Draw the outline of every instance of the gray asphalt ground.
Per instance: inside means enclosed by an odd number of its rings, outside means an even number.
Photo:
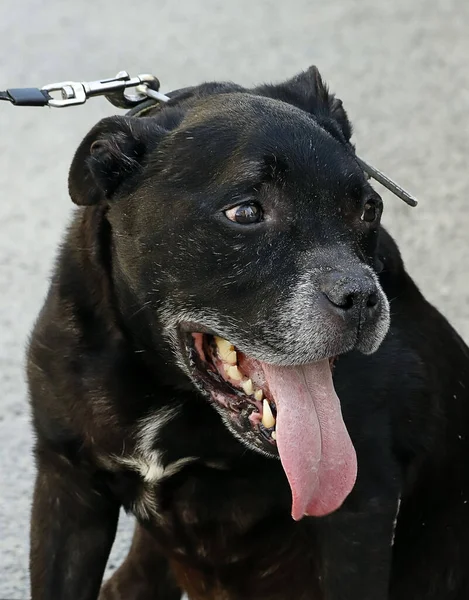
[[[111,77],[124,68],[133,74],[153,72],[161,79],[163,91],[212,79],[230,79],[243,84],[284,79],[316,63],[334,91],[338,91],[355,125],[355,140],[361,155],[414,192],[422,200],[418,209],[410,209],[386,192],[384,221],[398,240],[409,269],[429,299],[438,306],[463,335],[469,341],[469,239],[469,171],[467,167],[469,152],[469,3],[465,0],[250,0],[152,0],[125,3],[119,0],[61,2],[48,0],[0,0],[0,87],[34,86],[64,80],[88,80]],[[103,99],[93,99],[85,107],[57,110],[12,107],[4,103],[0,105],[0,590],[1,599],[24,600],[29,596],[27,567],[29,510],[34,473],[31,455],[31,440],[23,367],[25,341],[45,294],[57,246],[73,209],[66,190],[67,172],[74,150],[87,131],[98,120],[117,111]],[[131,521],[123,518],[110,563],[110,569],[121,561],[128,544]]]

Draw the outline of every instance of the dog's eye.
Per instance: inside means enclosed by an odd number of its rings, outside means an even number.
[[[371,223],[371,222],[375,221],[379,214],[379,204],[374,201],[370,201],[365,204],[361,217],[361,220],[367,222]]]
[[[262,209],[258,204],[254,203],[245,203],[236,206],[224,211],[225,216],[230,220],[239,224],[251,224],[260,222],[262,219]]]

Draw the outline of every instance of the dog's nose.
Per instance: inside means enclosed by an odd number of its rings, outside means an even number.
[[[328,275],[322,286],[322,290],[331,305],[333,305],[336,311],[348,317],[357,317],[361,320],[371,317],[377,308],[379,301],[378,289],[375,283],[371,277],[367,275],[362,275],[354,276],[342,274],[338,272],[333,272]]]

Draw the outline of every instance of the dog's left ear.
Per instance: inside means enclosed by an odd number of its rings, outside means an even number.
[[[327,129],[333,129],[330,133],[337,133],[337,128],[347,143],[350,139],[352,134],[352,128],[341,100],[330,93],[316,66],[312,67],[281,84],[264,85],[254,89],[255,93],[278,99],[298,107],[316,117],[319,122]]]
[[[73,159],[69,174],[69,192],[73,202],[79,205],[92,205],[102,201],[109,201],[123,184],[140,171],[146,156],[150,150],[156,146],[166,132],[149,118],[125,117],[116,116],[103,119],[88,133],[78,148]]]

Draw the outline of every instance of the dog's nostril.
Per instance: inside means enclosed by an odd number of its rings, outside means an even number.
[[[352,308],[354,304],[354,294],[350,293],[351,294],[344,294],[342,298],[336,298],[334,302],[328,295],[330,301],[338,307],[344,310],[348,310]]]
[[[376,292],[372,292],[368,297],[367,304],[367,308],[374,308],[378,303],[378,295]]]
[[[330,302],[332,304],[338,308],[345,310],[349,310],[353,307],[357,300],[355,293],[336,289],[338,288],[327,290],[325,290],[324,294]]]

